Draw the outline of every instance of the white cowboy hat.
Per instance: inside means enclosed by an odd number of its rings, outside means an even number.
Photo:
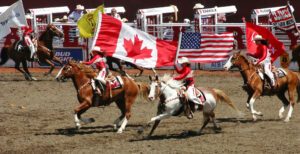
[[[64,20],[68,19],[67,15],[64,15],[62,19]]]
[[[258,41],[265,40],[261,35],[257,35],[254,37],[254,41]]]
[[[83,6],[79,4],[77,5],[76,6],[76,10],[84,10],[84,6]]]
[[[33,18],[30,14],[26,14],[25,17],[25,19],[33,19]]]
[[[187,57],[183,57],[179,59],[178,58],[178,62],[179,64],[190,63],[188,58]]]
[[[190,20],[187,18],[185,18],[184,21],[184,23],[190,23]]]
[[[96,47],[92,48],[91,52],[92,54],[97,53],[101,53],[101,48],[97,46],[94,46]]]
[[[194,5],[193,9],[200,9],[204,8],[204,5],[200,4],[202,3],[198,3]]]

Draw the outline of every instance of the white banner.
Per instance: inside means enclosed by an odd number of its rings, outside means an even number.
[[[27,26],[27,22],[25,18],[25,14],[22,1],[20,0],[19,1],[10,6],[7,10],[0,15],[0,39],[4,37],[10,33],[10,28],[15,28],[20,27]]]

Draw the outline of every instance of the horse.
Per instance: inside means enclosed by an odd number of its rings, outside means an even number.
[[[110,70],[118,72],[123,75],[126,74],[125,70],[122,64],[123,63],[128,66],[130,66],[134,68],[139,70],[140,72],[135,75],[135,77],[138,77],[142,75],[143,71],[144,71],[142,67],[139,66],[129,62],[123,61],[122,63],[121,60],[117,58],[109,56],[107,56],[106,59],[107,59],[107,63],[108,65]],[[114,63],[118,66],[119,69],[115,69],[113,66],[113,62]]]
[[[292,49],[292,57],[291,62],[297,62],[299,69],[298,67],[299,70],[297,71],[300,71],[300,44],[296,44],[298,45],[294,45]]]
[[[178,93],[179,89],[183,86],[183,82],[174,80],[167,74],[165,74],[160,81],[157,75],[154,80],[151,76],[149,76],[150,82],[150,91],[148,96],[150,100],[154,101],[156,97],[159,97],[160,99],[158,106],[157,116],[154,117],[140,128],[138,131],[139,135],[143,133],[144,129],[150,125],[150,123],[155,122],[148,136],[149,137],[151,136],[161,120],[172,116],[176,116],[180,115],[183,111],[183,105],[181,102],[180,97]],[[203,117],[204,117],[202,126],[199,131],[195,132],[198,134],[201,134],[203,130],[210,120],[211,119],[213,123],[216,130],[220,130],[220,128],[215,121],[215,115],[214,110],[216,107],[217,103],[221,100],[225,102],[234,110],[239,113],[240,112],[234,105],[230,99],[222,90],[199,87],[198,89],[202,91],[203,95],[206,99],[203,105],[203,109],[195,109],[195,111],[199,111],[203,110]]]
[[[29,48],[25,45],[24,41],[18,41],[8,46],[3,47],[1,51],[1,60],[0,65],[1,65],[5,64],[8,60],[10,57],[15,63],[15,68],[19,71],[24,75],[26,80],[36,80],[36,78],[32,76],[30,72],[28,70],[27,61],[32,61],[30,58],[30,52]],[[48,24],[46,31],[42,33],[42,34],[39,38],[36,54],[41,62],[49,63],[51,59],[58,62],[62,65],[61,61],[56,57],[54,55],[52,44],[53,36],[57,36],[62,37],[63,33],[57,29],[54,25],[50,24],[49,26]],[[51,73],[53,69],[54,65],[52,64],[51,63],[51,68],[49,72]],[[20,63],[22,63],[23,69],[22,71],[20,68]],[[20,45],[23,47],[19,48],[19,46]]]
[[[48,24],[50,25],[47,25],[46,29],[40,36],[38,40],[38,46],[36,54],[37,54],[40,63],[41,62],[50,65],[50,70],[44,74],[46,75],[51,74],[55,66],[51,61],[54,61],[60,64],[61,68],[63,65],[63,64],[61,60],[55,56],[55,53],[53,49],[53,38],[56,37],[63,38],[64,34],[58,28],[52,24]]]
[[[263,114],[259,112],[254,109],[254,104],[255,100],[262,96],[266,95],[271,96],[276,95],[282,101],[283,105],[279,111],[279,118],[282,119],[283,117],[283,113],[289,104],[290,106],[288,113],[284,121],[288,122],[292,116],[295,101],[294,100],[294,94],[297,88],[298,99],[297,102],[299,102],[300,98],[299,99],[300,93],[299,80],[297,74],[287,69],[282,69],[287,73],[285,77],[279,78],[275,78],[277,85],[273,88],[269,88],[265,87],[264,82],[261,78],[259,74],[256,72],[258,68],[242,53],[235,50],[233,54],[229,59],[224,66],[225,70],[229,71],[228,70],[233,67],[237,67],[242,75],[245,85],[243,88],[248,94],[248,98],[246,104],[247,108],[251,110],[252,117],[255,122],[257,119],[256,115],[262,116]],[[289,100],[286,99],[285,92],[288,91]]]
[[[92,68],[88,68],[82,64],[77,63],[69,60],[67,60],[67,64],[63,66],[57,74],[56,79],[67,78],[71,78],[73,82],[75,88],[77,92],[77,97],[80,105],[74,108],[74,116],[77,129],[80,129],[81,125],[79,119],[85,123],[89,123],[94,122],[94,118],[86,119],[80,116],[85,112],[91,107],[100,106],[105,106],[109,105],[113,102],[117,102],[116,103],[122,114],[115,120],[113,127],[115,131],[116,130],[120,121],[124,120],[117,132],[117,133],[121,133],[124,131],[127,124],[131,116],[131,107],[133,103],[137,97],[139,92],[139,88],[137,84],[131,79],[125,76],[119,77],[123,80],[123,85],[118,89],[107,90],[103,92],[101,96],[94,94],[91,84],[91,78],[97,76],[97,72],[94,72]]]

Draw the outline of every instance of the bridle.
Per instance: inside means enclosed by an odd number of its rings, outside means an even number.
[[[163,93],[163,92],[166,88],[168,85],[165,86],[164,89],[160,90],[161,86],[162,88],[161,81],[156,81],[158,85],[157,85],[159,88],[159,92],[158,97],[160,97]],[[166,104],[179,98],[179,96],[172,98],[168,100],[165,100],[164,104]]]

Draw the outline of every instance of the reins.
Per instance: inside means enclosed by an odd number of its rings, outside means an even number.
[[[78,93],[79,94],[81,90],[89,84],[91,83],[91,80],[89,78],[88,82],[87,82],[79,88],[78,89],[77,91]]]

